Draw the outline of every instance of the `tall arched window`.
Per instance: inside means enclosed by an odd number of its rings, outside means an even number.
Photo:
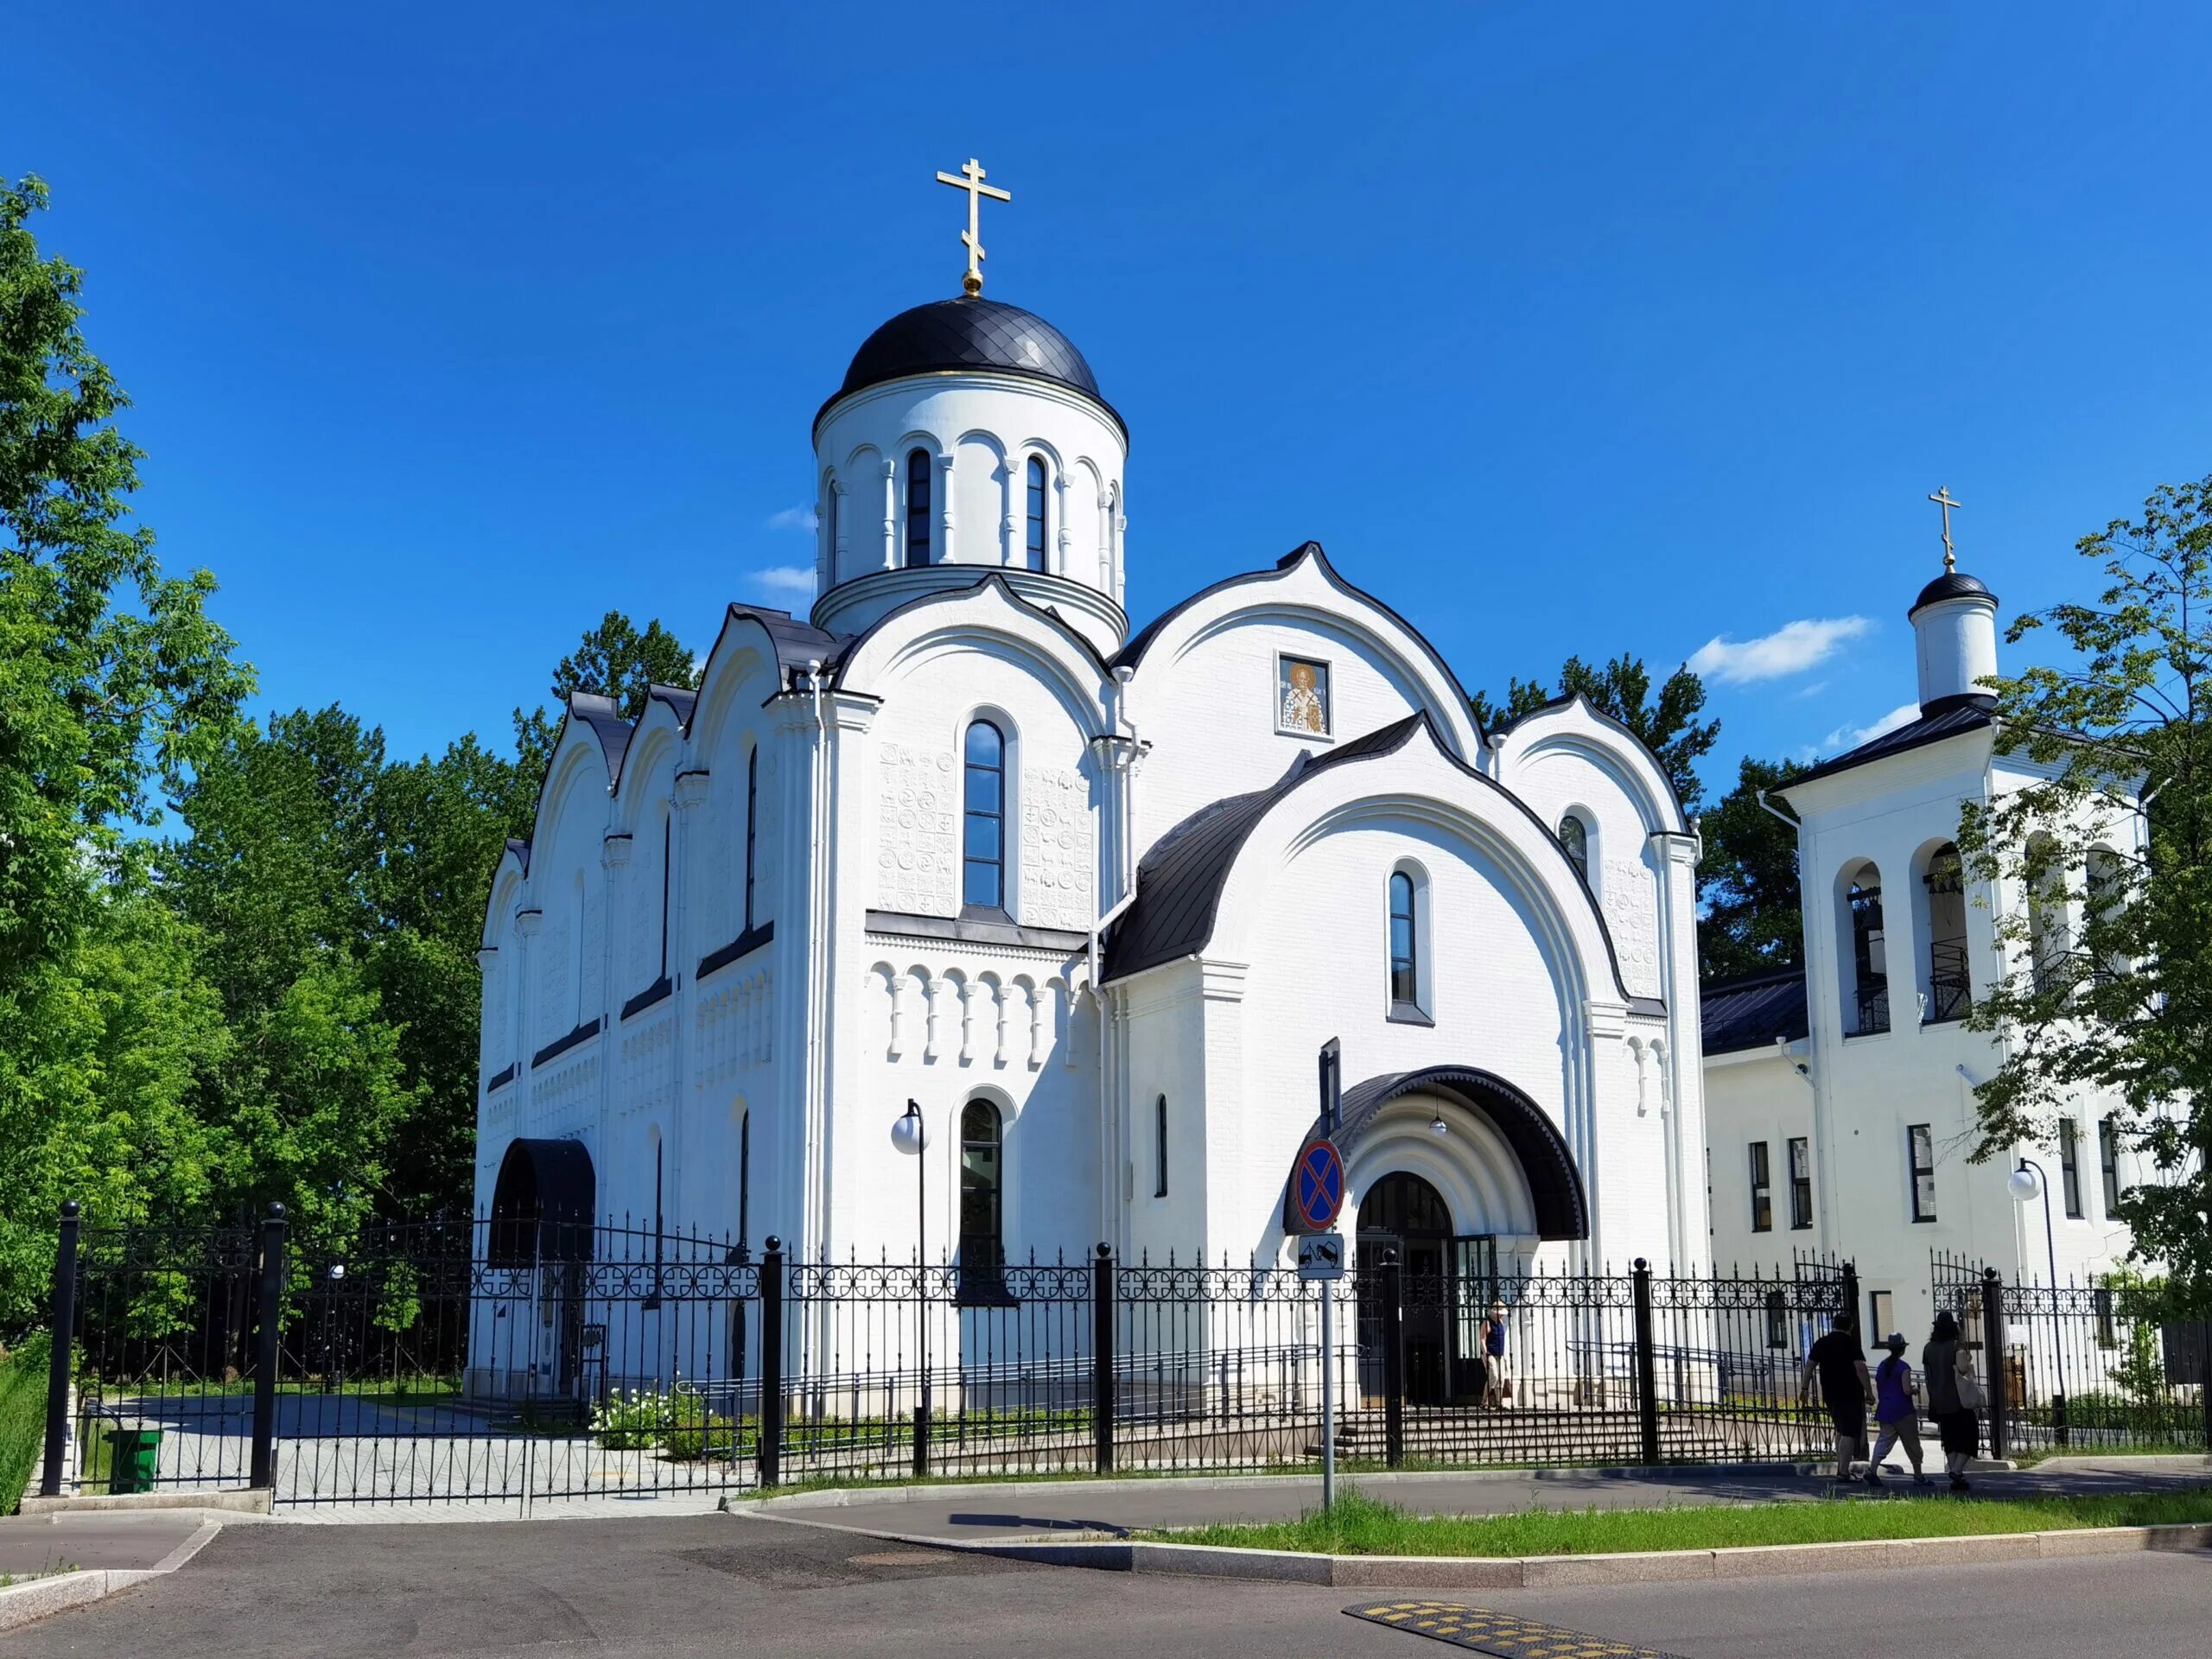
[[[932,541],[931,457],[927,450],[917,448],[910,452],[907,461],[906,565],[910,568],[927,566],[931,562]]]
[[[1414,883],[1412,875],[1403,870],[1392,873],[1389,881],[1390,963],[1389,969],[1389,992],[1393,1012],[1419,1010],[1419,945]]]
[[[1046,469],[1042,459],[1032,456],[1027,467],[1027,548],[1028,569],[1041,572],[1046,569]]]
[[[1004,1258],[1002,1203],[1002,1126],[999,1110],[987,1100],[969,1101],[961,1116],[961,1173],[958,1250],[963,1292],[971,1295],[995,1288]]]
[[[1843,1028],[1846,1036],[1887,1033],[1891,1028],[1885,916],[1880,873],[1873,863],[1862,861],[1847,871],[1842,881],[1840,915],[1844,944]]]
[[[1972,1004],[1963,862],[1955,843],[1945,842],[1929,855],[1923,880],[1927,894],[1929,993],[1923,1024],[1945,1023],[1962,1019]]]
[[[1005,801],[1004,797],[1005,743],[999,728],[988,720],[977,720],[968,728],[964,744],[963,906],[1005,908],[1004,857]]]
[[[1571,861],[1586,883],[1590,876],[1589,841],[1587,826],[1579,816],[1570,813],[1562,817],[1558,827],[1558,838]]]
[[[755,923],[755,893],[757,866],[758,776],[758,745],[749,753],[747,776],[745,812],[745,840],[743,880],[743,931],[751,931]]]

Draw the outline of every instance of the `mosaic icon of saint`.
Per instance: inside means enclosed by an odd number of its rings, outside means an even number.
[[[1283,693],[1279,722],[1285,729],[1308,732],[1325,735],[1328,733],[1324,695],[1317,684],[1317,670],[1313,664],[1294,661],[1287,665],[1288,683]]]

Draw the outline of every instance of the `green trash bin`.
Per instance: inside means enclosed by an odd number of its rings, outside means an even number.
[[[106,1431],[110,1451],[109,1491],[112,1494],[146,1493],[154,1491],[158,1453],[162,1431],[157,1428],[118,1428]]]

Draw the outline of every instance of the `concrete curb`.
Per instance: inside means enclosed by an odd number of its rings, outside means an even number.
[[[220,1532],[224,1521],[217,1515],[209,1515],[198,1529],[150,1568],[82,1570],[45,1577],[0,1588],[0,1631],[9,1630],[56,1612],[94,1601],[175,1571],[188,1562]]]
[[[140,1510],[195,1510],[251,1516],[271,1515],[273,1491],[264,1489],[203,1492],[162,1492],[128,1494],[92,1494],[58,1497],[27,1497],[22,1500],[20,1513],[28,1516]]]
[[[1139,1478],[1103,1479],[1078,1477],[1024,1481],[839,1487],[777,1495],[728,1497],[721,1507],[731,1514],[771,1514],[782,1511],[998,1497],[1036,1497],[1081,1492],[1115,1494],[1169,1491],[1253,1491],[1303,1483],[1319,1491],[1317,1470],[1282,1473],[1192,1478],[1169,1474]],[[1381,1471],[1340,1475],[1341,1480],[1361,1487],[1402,1491],[1427,1484],[1484,1480],[1636,1479],[1713,1474],[1810,1475],[1821,1465],[1805,1463],[1769,1462],[1573,1468]]]
[[[1338,1586],[1454,1589],[1530,1589],[1775,1576],[2185,1550],[2212,1547],[2212,1523],[1570,1556],[1488,1558],[1345,1556],[1118,1540],[950,1541],[756,1513],[750,1519],[836,1531],[904,1544],[1057,1566],[1174,1576],[1199,1576]]]

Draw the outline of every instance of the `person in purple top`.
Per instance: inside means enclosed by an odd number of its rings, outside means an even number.
[[[1891,1450],[1901,1442],[1912,1467],[1914,1484],[1924,1486],[1933,1484],[1923,1468],[1912,1368],[1904,1357],[1908,1344],[1902,1333],[1891,1333],[1885,1341],[1888,1354],[1873,1373],[1876,1391],[1875,1420],[1879,1430],[1865,1479],[1869,1486],[1879,1488],[1885,1484],[1880,1475],[1881,1465]]]

